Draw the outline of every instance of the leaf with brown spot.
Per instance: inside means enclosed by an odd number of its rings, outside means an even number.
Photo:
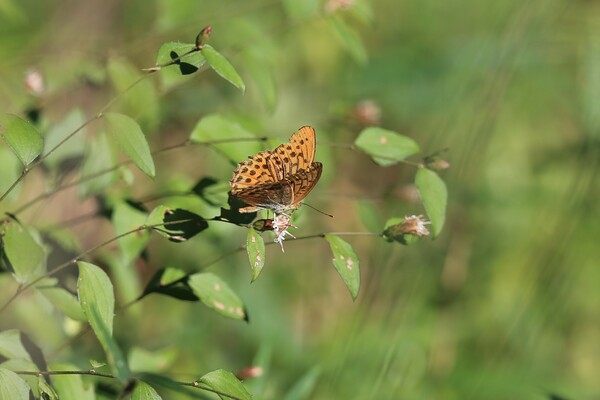
[[[188,283],[194,293],[205,305],[228,318],[248,320],[244,305],[241,300],[233,290],[229,286],[226,282],[216,275],[211,273],[197,273],[189,277]]]
[[[333,261],[333,265],[341,276],[349,290],[354,301],[358,295],[360,284],[360,277],[359,260],[351,245],[339,237],[334,235],[326,234],[325,238],[329,243],[334,256]]]
[[[247,243],[246,248],[249,259],[252,272],[252,282],[257,279],[264,266],[265,258],[265,247],[264,242],[262,237],[254,228],[250,228],[248,234],[247,239]]]

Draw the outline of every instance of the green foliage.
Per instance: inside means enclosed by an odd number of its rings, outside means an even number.
[[[266,6],[248,2],[136,1],[110,5],[111,24],[86,24],[81,21],[105,20],[106,4],[95,1],[59,11],[53,2],[30,3],[0,1],[1,54],[6,62],[0,65],[0,215],[0,398],[106,399],[111,398],[377,399],[544,398],[551,396],[588,399],[599,394],[596,315],[599,303],[597,172],[600,93],[598,11],[591,2],[449,2],[388,1],[286,0]],[[232,170],[249,156],[287,142],[290,134],[304,124],[317,130],[316,161],[323,163],[323,175],[300,209],[293,212],[290,234],[281,253],[271,211],[239,213],[244,204],[229,193]],[[306,181],[281,178],[294,164],[271,155],[254,194],[285,202],[290,189],[300,191]],[[333,219],[310,210],[308,204],[331,215]]]
[[[0,136],[10,147],[17,156],[24,166],[28,166],[36,157],[40,155],[43,149],[43,139],[39,132],[30,123],[15,115],[9,114],[2,114],[0,117]]]

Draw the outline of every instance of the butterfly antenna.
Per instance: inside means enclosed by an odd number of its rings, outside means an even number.
[[[329,218],[334,218],[334,216],[330,214],[324,212],[314,207],[307,203],[303,202],[302,204],[307,206],[312,209],[322,214],[331,217]]]

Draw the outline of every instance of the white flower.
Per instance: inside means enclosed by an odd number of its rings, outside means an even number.
[[[290,227],[297,228],[296,226],[290,223],[291,219],[289,215],[283,213],[281,214],[276,214],[273,220],[273,230],[276,235],[274,242],[279,243],[283,253],[284,251],[283,242],[285,239],[285,235],[288,235],[295,239],[297,238],[286,230]]]

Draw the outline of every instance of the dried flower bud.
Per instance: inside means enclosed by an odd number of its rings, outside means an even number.
[[[264,372],[263,368],[258,366],[249,366],[241,369],[236,373],[236,377],[241,380],[245,380],[262,376]]]
[[[261,219],[254,221],[252,225],[254,229],[260,232],[269,231],[270,231],[274,230],[273,221],[272,219]]]
[[[354,0],[330,0],[326,3],[325,7],[325,11],[328,13],[332,13],[338,10],[342,9],[347,9],[351,7],[354,3]]]
[[[446,160],[436,157],[432,157],[430,158],[426,158],[424,161],[425,166],[428,168],[432,170],[439,171],[446,170],[450,167],[450,163]]]
[[[196,40],[196,46],[197,48],[201,48],[204,44],[208,43],[210,36],[212,32],[212,28],[211,26],[207,26],[197,35]]]
[[[412,215],[412,216],[405,217],[401,223],[395,224],[388,227],[384,230],[383,235],[388,241],[396,241],[405,244],[410,244],[414,242],[417,237],[428,236],[430,233],[425,225],[432,223],[426,220],[421,216]]]
[[[26,88],[29,93],[35,96],[38,96],[43,94],[45,90],[45,86],[43,77],[40,72],[40,71],[34,68],[31,68],[26,71],[24,79],[24,83]]]
[[[353,115],[356,120],[361,124],[366,126],[375,125],[379,124],[381,116],[381,109],[377,103],[371,100],[364,100],[356,105],[353,111]]]

